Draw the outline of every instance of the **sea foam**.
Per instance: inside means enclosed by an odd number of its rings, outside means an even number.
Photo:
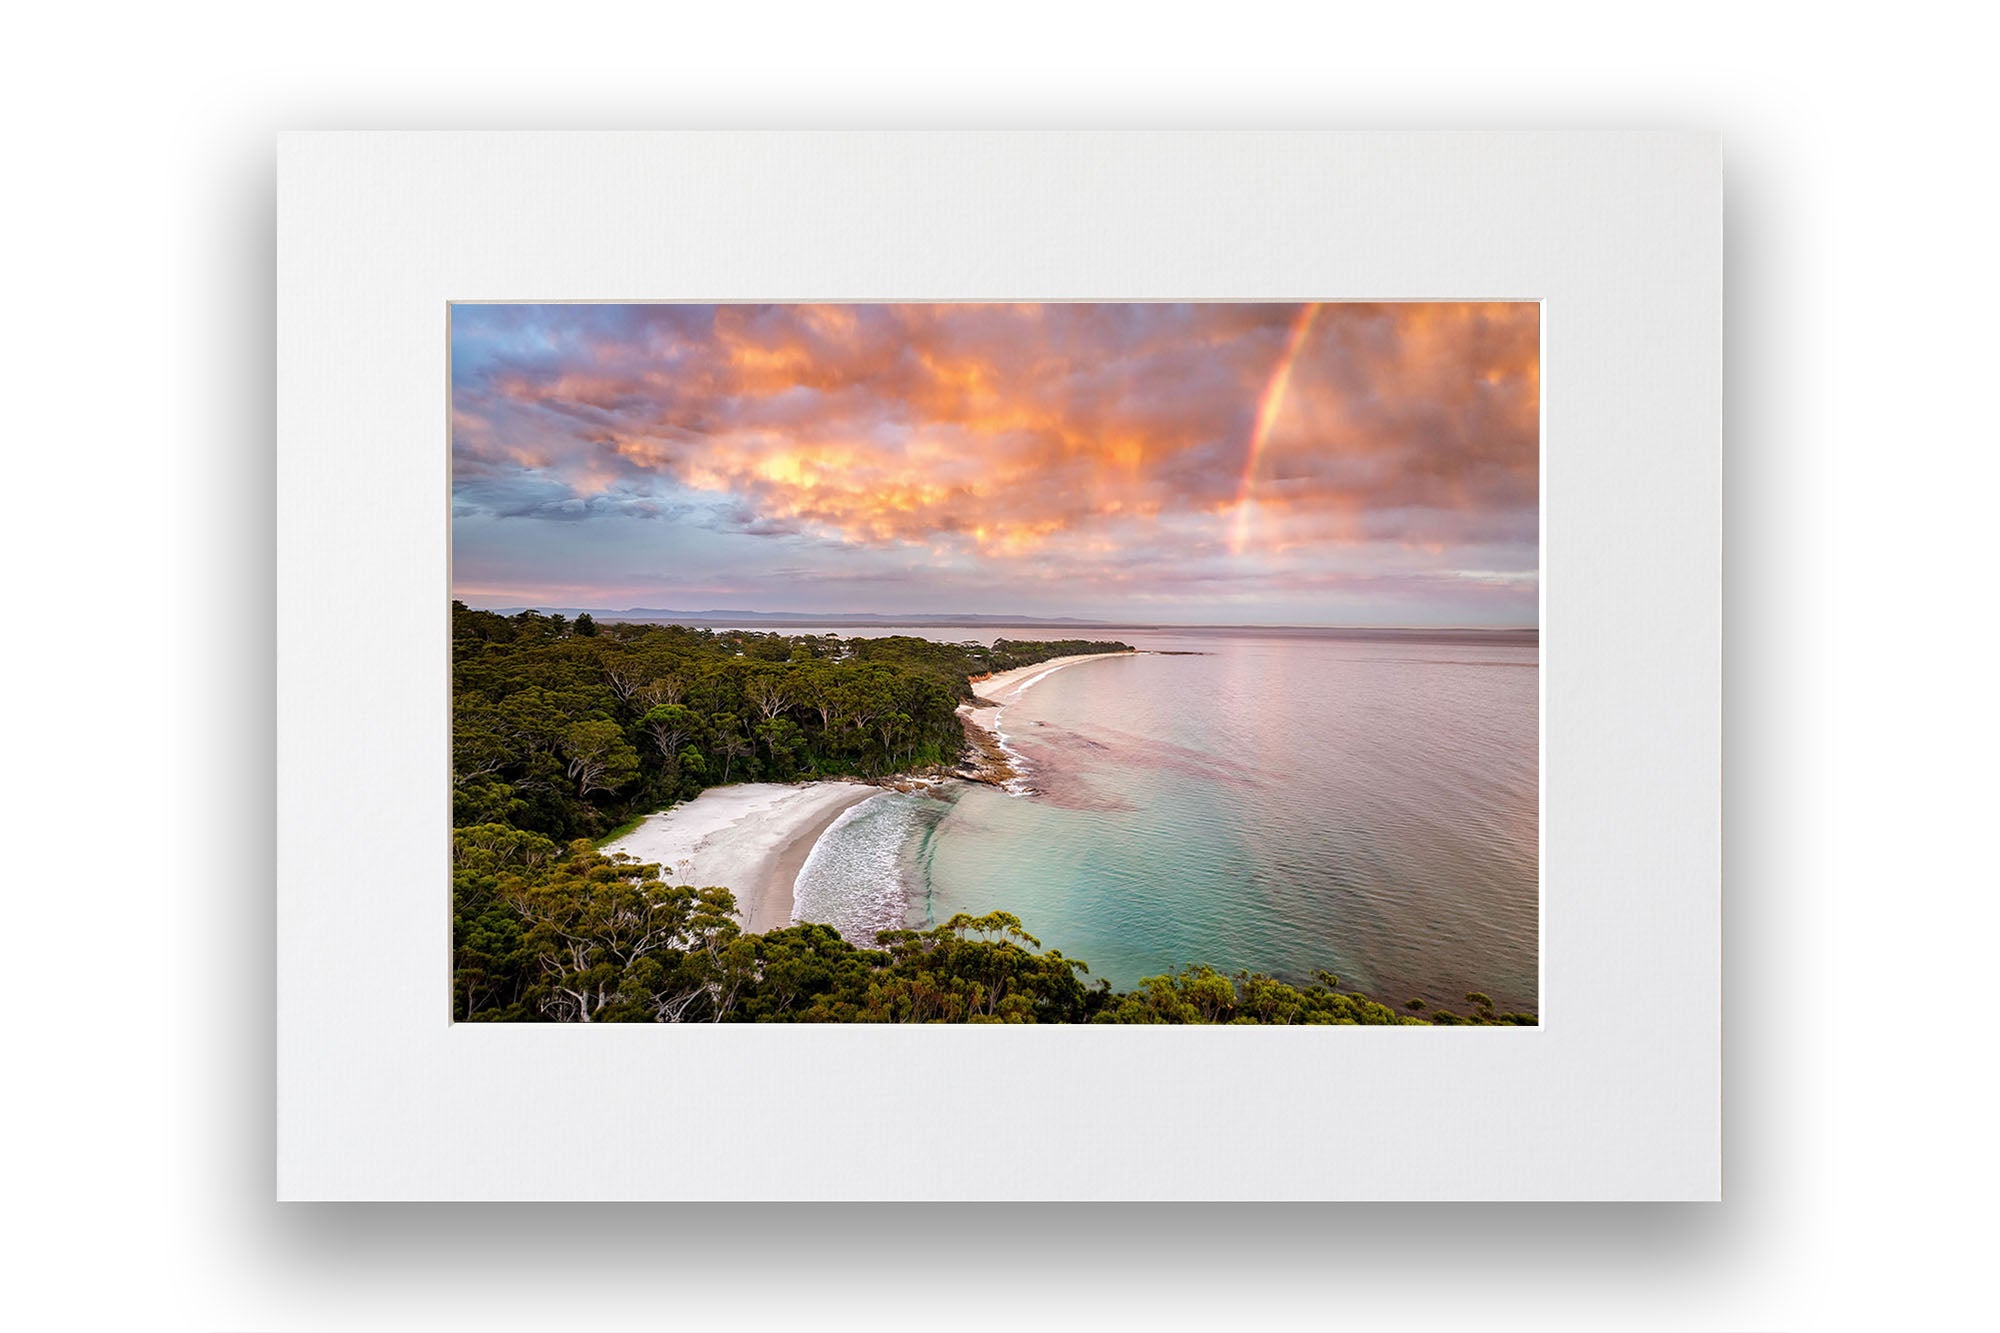
[[[914,892],[921,891],[908,848],[922,829],[928,807],[938,805],[935,797],[886,791],[846,810],[818,839],[801,868],[794,887],[793,923],[826,923],[855,945],[873,948],[877,931],[903,928]]]

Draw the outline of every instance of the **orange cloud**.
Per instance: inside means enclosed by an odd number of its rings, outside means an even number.
[[[1532,539],[1538,486],[1539,310],[1531,303],[1354,305],[1183,305],[630,307],[630,324],[536,349],[456,380],[455,446],[468,467],[534,467],[583,499],[665,489],[732,499],[781,529],[848,544],[943,546],[998,560],[1102,548],[1139,526],[1174,519],[1176,534],[1204,549],[1227,547],[1240,518],[1239,548],[1290,550],[1322,544],[1445,544]]]

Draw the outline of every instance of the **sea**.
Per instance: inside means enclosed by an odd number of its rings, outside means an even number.
[[[859,944],[885,928],[934,926],[959,913],[1012,912],[1046,949],[1058,949],[1119,989],[1194,963],[1309,983],[1319,972],[1392,1005],[1415,998],[1465,1013],[1467,992],[1484,992],[1504,1010],[1539,1012],[1538,647],[1534,631],[1361,631],[1225,629],[955,630],[934,627],[839,631],[859,637],[903,632],[940,640],[1119,638],[1139,654],[1079,662],[1042,674],[1007,703],[998,723],[1022,777],[1008,789],[952,780],[917,792],[886,792],[848,810],[812,849],[795,887],[796,919],[828,922]]]

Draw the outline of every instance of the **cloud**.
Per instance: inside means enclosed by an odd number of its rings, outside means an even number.
[[[1534,304],[1346,305],[1210,304],[690,306],[463,306],[453,309],[454,513],[574,523],[650,517],[830,551],[918,553],[944,567],[1034,573],[1051,567],[1127,586],[1165,564],[1234,559],[1236,574],[1254,578],[1429,578],[1437,567],[1533,568],[1538,522],[1539,327]],[[1511,548],[1479,567],[1456,548]],[[1251,445],[1268,397],[1260,449]]]

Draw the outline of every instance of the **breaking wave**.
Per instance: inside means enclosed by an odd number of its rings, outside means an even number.
[[[801,868],[794,887],[793,922],[827,923],[856,946],[873,947],[877,931],[903,928],[914,905],[924,904],[927,888],[917,848],[948,806],[935,796],[921,793],[884,792],[847,809],[818,839]]]

